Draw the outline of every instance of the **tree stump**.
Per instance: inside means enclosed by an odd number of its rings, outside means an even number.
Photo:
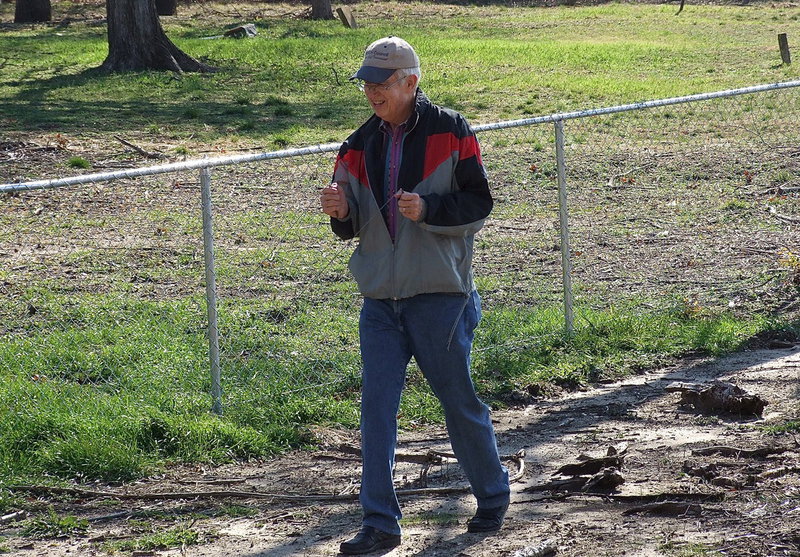
[[[189,56],[175,46],[164,33],[157,15],[154,0],[107,0],[108,32],[109,53],[100,70],[121,72],[151,69],[179,72],[200,72],[215,71],[212,67],[202,63]]]

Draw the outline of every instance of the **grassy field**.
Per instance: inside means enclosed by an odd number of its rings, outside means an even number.
[[[610,4],[586,7],[535,8],[473,7],[418,3],[363,3],[354,7],[361,28],[348,31],[337,21],[313,22],[289,16],[303,11],[301,6],[249,3],[240,5],[204,3],[182,6],[177,18],[162,18],[169,37],[188,53],[221,69],[215,74],[178,76],[161,72],[101,76],[94,72],[107,53],[102,6],[56,1],[54,22],[69,16],[70,25],[4,27],[0,47],[15,56],[3,59],[0,93],[0,126],[7,131],[51,132],[90,138],[112,133],[169,144],[195,151],[208,141],[268,148],[340,140],[369,113],[359,93],[346,79],[357,68],[364,46],[380,35],[399,34],[416,46],[423,61],[423,87],[435,102],[455,107],[476,123],[701,92],[791,79],[799,76],[797,65],[782,66],[776,35],[799,24],[797,7],[757,3],[746,6],[692,6],[677,17],[674,5]],[[254,21],[260,34],[249,41],[207,39],[238,23]],[[13,21],[13,4],[0,5],[0,21]]]
[[[314,442],[311,426],[357,427],[359,375],[356,323],[358,297],[345,271],[348,248],[335,242],[314,210],[315,188],[331,172],[328,160],[294,168],[234,167],[215,171],[219,280],[225,415],[211,415],[202,293],[202,250],[193,175],[5,197],[0,215],[0,335],[0,400],[10,401],[0,409],[0,481],[126,480],[174,463],[261,457]],[[112,75],[96,73],[106,51],[101,5],[54,3],[54,25],[2,27],[0,51],[15,54],[0,61],[0,126],[3,151],[0,182],[146,164],[116,143],[114,134],[174,158],[241,149],[264,149],[340,140],[369,114],[359,93],[345,79],[358,64],[363,47],[377,37],[394,32],[416,45],[424,62],[423,88],[435,101],[459,109],[476,123],[794,79],[799,70],[780,65],[776,34],[798,24],[799,8],[788,5],[690,6],[677,18],[674,6],[629,4],[547,8],[470,7],[439,4],[364,3],[353,6],[361,28],[351,32],[336,22],[312,22],[291,16],[303,11],[298,5],[206,3],[181,6],[179,17],[162,19],[167,33],[183,50],[220,68],[215,74],[179,75],[158,72]],[[588,146],[573,162],[573,175],[594,184],[576,190],[576,264],[579,301],[577,335],[564,339],[554,262],[552,138],[540,131],[481,137],[498,196],[495,220],[479,238],[479,283],[487,310],[475,344],[475,381],[482,395],[496,407],[530,401],[533,397],[651,368],[689,354],[716,355],[742,347],[756,338],[797,338],[797,316],[780,303],[797,298],[796,235],[764,217],[766,204],[789,215],[797,209],[794,198],[742,190],[742,150],[717,148],[724,142],[749,144],[754,128],[740,126],[743,117],[765,122],[775,136],[796,117],[794,103],[744,107],[684,121],[686,110],[575,127],[570,146]],[[724,247],[760,238],[758,267],[745,261],[718,280],[726,287],[705,289],[713,301],[648,280],[675,267],[670,250],[657,241],[683,236],[686,243],[674,246],[681,264],[708,277],[730,265]],[[680,119],[688,150],[669,160],[674,169],[635,173],[637,188],[600,187],[595,177],[619,162],[608,154],[613,143],[645,169],[651,162],[639,159],[645,140],[670,140]],[[403,428],[442,420],[438,406],[416,371],[412,371],[401,412]],[[792,185],[800,173],[778,156],[747,162],[759,189]],[[613,258],[635,245],[652,246],[614,263],[615,281],[599,277],[581,254]],[[256,22],[260,36],[245,41],[206,39],[239,22]],[[692,137],[715,137],[714,157]],[[0,3],[0,22],[12,20],[12,6]],[[634,274],[633,264],[652,265],[649,277]],[[661,235],[666,221],[675,221],[670,237]],[[0,490],[0,510],[11,505]],[[736,272],[746,279],[726,286]]]

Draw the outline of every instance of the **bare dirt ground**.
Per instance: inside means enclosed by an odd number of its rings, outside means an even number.
[[[523,475],[513,486],[512,503],[504,529],[493,535],[466,534],[465,523],[474,510],[456,463],[446,458],[440,463],[397,462],[396,478],[399,489],[428,488],[436,491],[400,498],[405,513],[403,543],[386,556],[514,556],[557,555],[565,557],[687,555],[800,556],[800,445],[793,435],[766,433],[765,426],[800,417],[800,346],[767,348],[741,352],[718,360],[685,361],[675,366],[494,414],[501,454],[525,451]],[[359,443],[353,431],[317,430],[320,450],[294,452],[270,461],[234,464],[216,468],[184,467],[127,486],[96,486],[98,491],[143,495],[141,499],[63,496],[47,501],[60,513],[71,513],[91,520],[86,537],[60,540],[29,541],[15,536],[12,527],[1,531],[13,556],[106,555],[103,545],[181,526],[198,532],[200,543],[179,549],[134,551],[132,555],[269,557],[337,554],[339,544],[360,526],[360,511],[355,497],[359,479],[359,458],[349,451]],[[760,419],[700,412],[679,404],[680,394],[667,392],[664,387],[675,381],[704,383],[716,379],[732,382],[769,402]],[[542,490],[561,466],[580,462],[579,455],[603,457],[610,446],[627,447],[620,470],[626,482],[604,495],[596,492]],[[450,451],[444,430],[433,428],[401,434],[398,454],[430,460],[429,451]],[[232,504],[247,508],[249,516],[234,517],[230,511]],[[147,498],[174,492],[188,493],[184,498]],[[320,496],[290,500],[285,495]],[[726,454],[724,447],[745,451]],[[217,493],[214,497],[195,496],[199,493]],[[512,475],[519,468],[509,460]],[[722,449],[697,453],[712,446]],[[324,500],[334,494],[339,500]]]

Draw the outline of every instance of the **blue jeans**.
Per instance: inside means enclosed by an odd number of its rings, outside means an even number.
[[[360,339],[363,364],[363,385],[361,406],[362,474],[360,500],[364,513],[363,524],[393,534],[400,534],[401,511],[393,486],[392,475],[397,437],[397,415],[408,364],[412,355],[443,407],[452,448],[469,481],[479,507],[492,508],[508,503],[510,490],[507,470],[501,464],[488,408],[476,395],[470,374],[470,353],[475,329],[481,317],[480,298],[476,291],[470,295],[424,294],[397,301],[365,298],[360,317]]]

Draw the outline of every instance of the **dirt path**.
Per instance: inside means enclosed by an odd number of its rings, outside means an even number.
[[[502,454],[526,450],[524,477],[514,486],[507,524],[499,534],[486,536],[465,533],[464,523],[474,510],[471,497],[464,494],[404,496],[401,500],[405,515],[403,544],[385,556],[535,556],[538,545],[548,542],[557,555],[567,557],[685,555],[800,556],[800,446],[792,435],[767,435],[764,426],[800,417],[800,348],[743,352],[715,361],[692,362],[495,415]],[[200,533],[202,543],[181,549],[140,551],[135,555],[276,557],[302,555],[336,555],[339,543],[359,527],[359,509],[356,501],[282,501],[266,499],[240,499],[228,502],[247,507],[252,515],[233,518],[219,500],[124,501],[117,506],[84,500],[63,503],[63,511],[95,518],[128,511],[135,516],[93,522],[87,539],[29,542],[9,537],[11,554],[31,556],[102,555],[102,543],[128,539],[181,525]],[[272,461],[210,469],[184,468],[124,488],[130,492],[200,491],[218,489],[283,494],[356,494],[360,462],[340,447],[359,444],[353,433],[323,429],[316,433],[327,449],[313,453],[296,452]],[[666,392],[664,386],[674,381],[704,382],[714,379],[728,380],[769,401],[760,421],[701,414],[678,405],[680,394]],[[628,445],[621,470],[626,480],[611,497],[574,493],[558,494],[536,490],[562,465],[579,462],[578,455],[604,456],[609,446]],[[401,487],[457,487],[463,485],[458,466],[448,459],[428,467],[424,483],[420,477],[424,465],[399,461],[396,476]],[[402,435],[398,453],[423,456],[431,450],[450,451],[443,431],[434,429]],[[722,445],[744,449],[779,446],[789,449],[763,457],[692,454],[693,449]],[[667,499],[683,505],[667,513],[634,512],[636,507]],[[769,480],[758,476],[766,471],[795,468],[789,473]],[[707,480],[693,475],[705,470]]]

